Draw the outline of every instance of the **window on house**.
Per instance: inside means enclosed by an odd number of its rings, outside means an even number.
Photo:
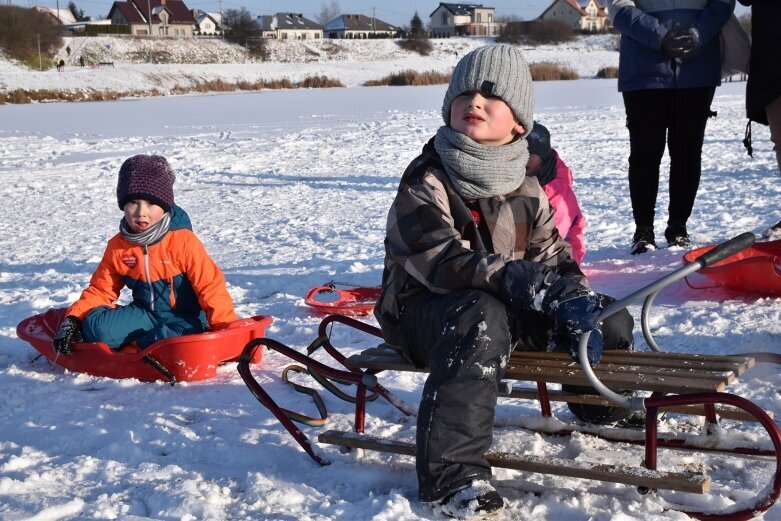
[[[448,25],[448,20],[447,13],[444,13],[444,11],[441,15],[442,25]]]
[[[493,22],[493,16],[492,14],[488,14],[488,22],[491,23]]]
[[[476,13],[476,21],[477,23],[481,23],[481,13]]]

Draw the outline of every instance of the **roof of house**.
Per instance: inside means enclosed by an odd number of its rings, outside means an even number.
[[[45,7],[36,7],[35,9],[40,12],[46,13],[63,24],[76,24],[78,23],[75,17],[70,9],[60,9]]]
[[[151,9],[151,22],[154,24],[160,24],[160,19],[158,15],[164,8],[171,14],[167,24],[195,24],[195,19],[191,10],[190,11],[182,0],[130,0],[126,1],[115,1],[109,13],[110,19],[114,9],[118,9],[124,17],[130,24],[149,23]]]
[[[563,2],[582,15],[586,15],[585,9],[591,0],[562,0]],[[606,0],[594,0],[599,10],[599,16],[604,16],[607,4],[606,5]],[[552,8],[559,0],[554,0],[543,12],[540,16],[540,18]]]
[[[107,17],[108,19],[112,19],[115,10],[118,11],[129,24],[137,24],[148,23],[144,18],[129,1],[114,1]]]
[[[288,13],[277,13],[272,16],[259,16],[262,31],[283,30],[322,30],[323,27],[317,23],[307,19],[302,14]]]
[[[487,7],[480,4],[470,4],[448,3],[444,3],[440,2],[439,6],[428,16],[431,17],[440,7],[444,7],[456,16],[470,16],[476,8],[485,9],[495,9],[492,7]]]
[[[216,25],[220,25],[222,16],[221,13],[214,13],[206,12],[201,10],[195,9],[193,11],[193,15],[197,23],[200,24],[204,19],[208,18],[212,20]]]
[[[360,14],[343,14],[325,24],[324,29],[331,31],[335,30],[352,31],[379,31],[383,32],[390,31],[396,31],[400,29],[377,18],[373,18]]]

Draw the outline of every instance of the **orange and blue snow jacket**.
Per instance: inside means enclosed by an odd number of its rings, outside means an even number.
[[[128,287],[132,292],[133,301],[151,313],[162,324],[177,317],[199,315],[202,322],[213,330],[221,329],[237,319],[232,300],[227,290],[224,275],[208,254],[203,245],[193,232],[189,217],[183,209],[173,206],[169,230],[159,241],[147,246],[139,245],[129,242],[119,233],[110,239],[103,256],[91,279],[88,287],[77,301],[68,309],[67,314],[82,320],[92,309],[102,306],[114,307],[123,287]]]

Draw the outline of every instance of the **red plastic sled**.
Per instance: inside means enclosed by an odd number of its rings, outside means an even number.
[[[719,286],[735,291],[766,296],[781,296],[781,239],[772,242],[757,243],[733,256],[697,271],[709,278]],[[689,264],[700,255],[716,246],[712,245],[695,249],[686,253],[683,257],[684,264]]]
[[[324,286],[318,286],[311,289],[305,299],[305,303],[314,308],[319,312],[327,314],[354,315],[365,315],[371,313],[381,292],[381,287],[352,287],[345,289],[338,289],[332,284]]]
[[[237,320],[224,329],[219,331],[168,338],[157,342],[142,350],[127,348],[116,352],[105,344],[97,342],[73,344],[73,354],[58,354],[53,350],[52,340],[65,316],[66,308],[58,308],[27,318],[18,324],[16,331],[19,338],[28,342],[46,358],[71,371],[118,379],[131,378],[146,381],[162,380],[168,382],[195,381],[215,377],[217,365],[238,360],[244,346],[253,339],[263,337],[267,326],[272,323],[273,317],[259,316]],[[252,359],[252,363],[260,363],[262,355],[259,349]]]

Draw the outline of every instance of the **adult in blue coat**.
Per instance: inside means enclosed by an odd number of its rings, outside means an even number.
[[[701,170],[701,153],[706,125],[714,93],[721,80],[721,60],[718,34],[734,10],[735,0],[608,0],[608,12],[612,23],[621,33],[618,89],[623,95],[630,139],[629,182],[635,229],[632,247],[632,254],[643,253],[656,247],[654,232],[655,208],[658,190],[660,165],[666,143],[670,158],[669,192],[670,199],[665,237],[669,245],[686,247],[692,245],[686,227],[699,186]]]

